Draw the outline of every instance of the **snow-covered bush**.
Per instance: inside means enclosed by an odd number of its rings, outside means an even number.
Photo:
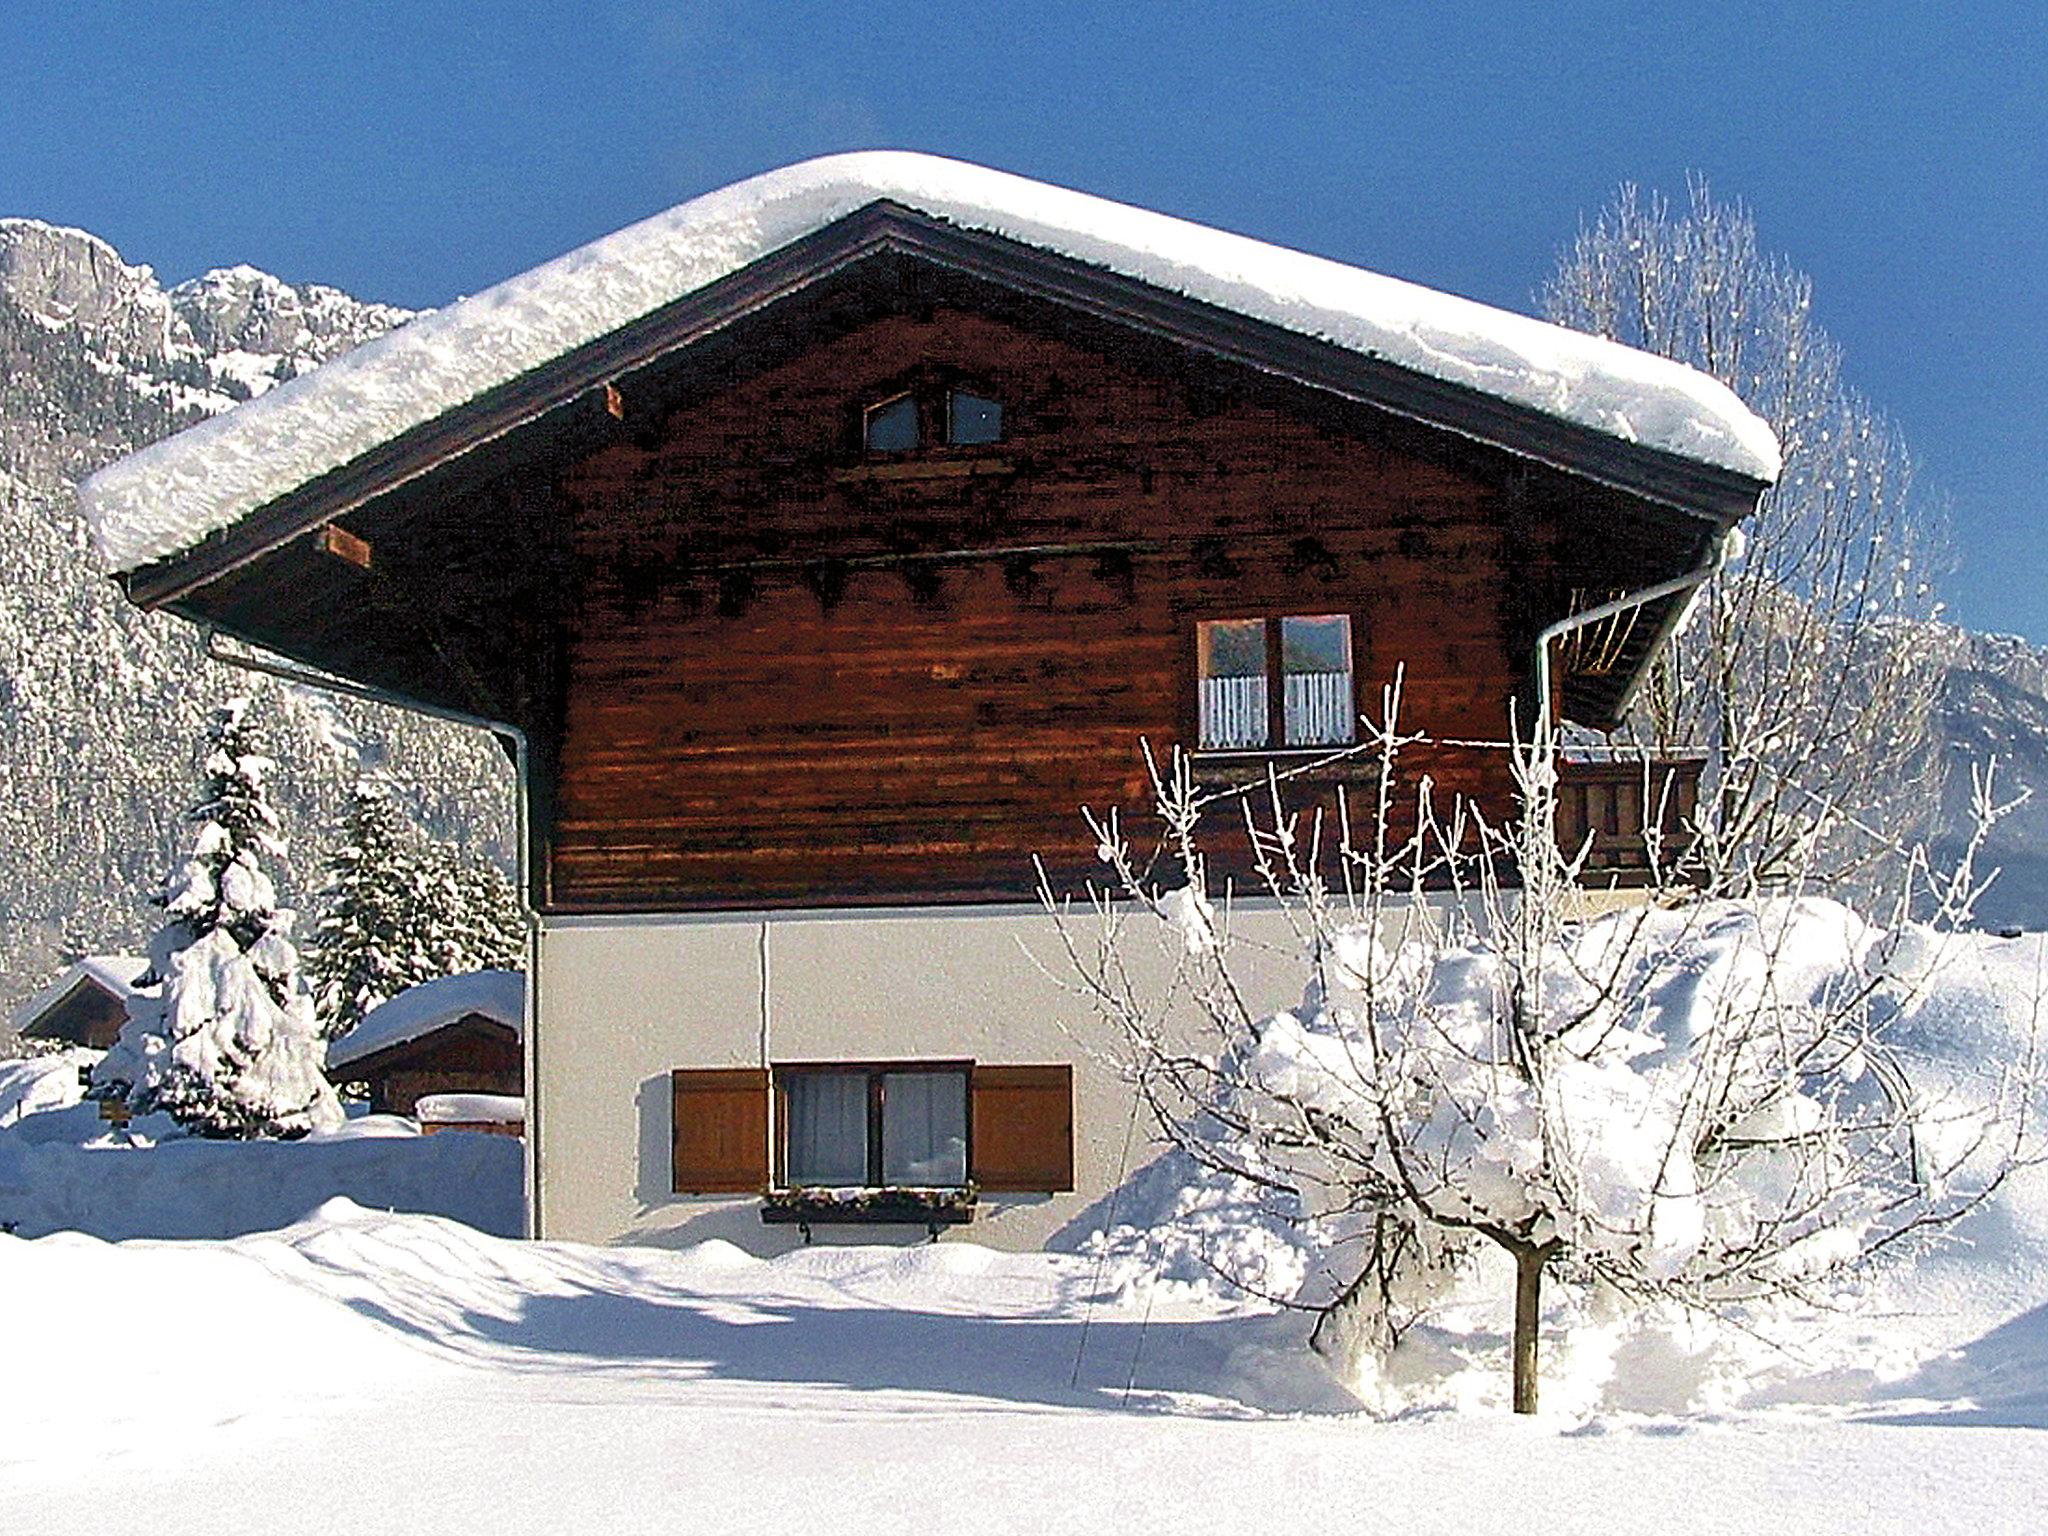
[[[1230,904],[1209,891],[1196,831],[1203,812],[1233,793],[1201,794],[1183,765],[1158,779],[1159,806],[1182,885],[1161,891],[1112,821],[1095,826],[1114,882],[1095,902],[1106,938],[1085,942],[1069,906],[1054,905],[1080,985],[1128,1045],[1127,1069],[1167,1138],[1210,1177],[1187,1211],[1210,1228],[1251,1191],[1289,1223],[1350,1348],[1386,1355],[1492,1247],[1513,1261],[1515,1407],[1533,1412],[1543,1279],[1598,1285],[1603,1293],[1711,1310],[1772,1296],[1816,1297],[1844,1272],[1961,1216],[2033,1152],[2025,1110],[2041,1079],[2034,1058],[1983,1061],[1973,1081],[1927,1071],[1893,1036],[1919,1003],[1975,890],[1967,870],[1945,883],[1916,882],[1937,921],[1874,925],[1839,903],[1788,890],[1742,900],[1665,897],[1600,916],[1551,830],[1556,764],[1547,742],[1517,756],[1521,820],[1471,840],[1437,822],[1424,784],[1413,837],[1390,847],[1387,818],[1402,739],[1389,728],[1372,739],[1382,776],[1378,824],[1341,833],[1334,871],[1314,866],[1320,831],[1288,816],[1278,774],[1253,832],[1268,887],[1301,943],[1302,1001],[1277,1014],[1253,1011],[1233,970],[1246,956]],[[1160,996],[1140,991],[1121,952],[1133,902],[1159,917],[1177,960],[1173,984]],[[1260,1243],[1250,1290],[1272,1283],[1271,1243]],[[1214,1267],[1228,1272],[1231,1244],[1203,1234]],[[1173,1018],[1173,996],[1193,998],[1197,1019]]]
[[[248,700],[236,697],[216,713],[208,733],[204,796],[189,817],[199,825],[191,854],[152,899],[167,918],[151,942],[149,982],[163,985],[130,1000],[127,1025],[93,1073],[93,1097],[126,1100],[134,1115],[162,1110],[198,1134],[217,1137],[292,1136],[341,1124],[342,1111],[326,1079],[312,1002],[290,940],[293,914],[280,908],[260,858],[283,852],[277,819],[263,788],[270,761],[255,750],[244,721]]]

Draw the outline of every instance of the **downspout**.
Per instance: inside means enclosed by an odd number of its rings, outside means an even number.
[[[1549,731],[1553,718],[1553,689],[1549,648],[1562,636],[1670,596],[1695,592],[1723,569],[1730,557],[1736,531],[1732,526],[1715,537],[1708,559],[1701,565],[1677,577],[1569,615],[1542,629],[1535,646],[1538,730]],[[1672,624],[1666,627],[1666,635],[1681,626],[1686,610],[1682,608]],[[1635,693],[1632,687],[1619,706],[1624,711]]]
[[[522,1049],[526,1088],[525,1098],[524,1173],[527,1237],[538,1239],[540,1178],[538,1119],[538,1008],[540,923],[531,901],[529,845],[529,742],[524,730],[507,722],[424,702],[267,655],[229,650],[221,645],[222,632],[210,621],[201,625],[207,657],[232,668],[268,676],[289,683],[424,715],[492,733],[512,743],[515,765],[515,855],[519,898],[526,929],[527,968],[523,999]]]

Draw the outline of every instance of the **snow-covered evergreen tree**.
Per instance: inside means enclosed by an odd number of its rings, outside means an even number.
[[[447,975],[481,969],[523,969],[525,962],[525,917],[515,884],[493,864],[465,856],[458,848],[437,844],[434,851],[446,874],[437,887],[447,894],[448,903],[439,937]]]
[[[152,900],[167,916],[150,945],[151,979],[162,983],[154,995],[137,996],[120,1038],[94,1072],[95,1097],[125,1097],[135,1114],[164,1110],[189,1130],[211,1137],[294,1136],[340,1124],[343,1112],[323,1073],[323,1054],[312,1003],[290,939],[293,914],[277,907],[275,890],[260,861],[284,853],[276,815],[266,798],[264,781],[272,762],[256,750],[245,722],[248,699],[234,698],[216,712],[209,730],[203,799],[189,814],[198,827],[191,854]]]
[[[383,776],[365,776],[355,785],[339,845],[330,855],[308,967],[322,1034],[331,1040],[353,1029],[369,1011],[413,984],[443,974],[428,942],[436,923],[428,896],[433,870],[420,840],[393,795],[391,782]]]
[[[357,785],[341,843],[328,860],[328,879],[309,966],[324,1035],[332,1039],[354,1028],[371,1009],[409,987],[435,978],[488,968],[517,968],[523,964],[525,922],[513,884],[492,865],[466,859],[457,849],[423,838],[400,807],[388,778],[366,778]]]

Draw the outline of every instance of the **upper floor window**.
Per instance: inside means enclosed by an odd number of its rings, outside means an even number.
[[[870,454],[899,454],[913,452],[933,442],[956,448],[999,443],[1004,435],[1004,409],[1000,400],[963,389],[948,389],[938,393],[905,392],[868,406],[863,414],[863,447]]]
[[[1357,720],[1350,616],[1338,614],[1204,621],[1198,625],[1198,745],[1206,750],[1248,750],[1337,746],[1355,741]]]
[[[864,415],[864,440],[867,451],[878,453],[896,453],[912,451],[922,445],[918,404],[914,395],[905,393],[869,407]]]
[[[959,446],[983,444],[1000,441],[1002,434],[1002,405],[998,401],[961,390],[948,391],[947,402],[948,443]]]

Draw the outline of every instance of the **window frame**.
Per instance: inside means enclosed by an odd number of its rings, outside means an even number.
[[[788,1176],[790,1113],[787,1080],[794,1075],[858,1075],[867,1078],[866,1181],[858,1187],[878,1191],[931,1188],[964,1190],[972,1187],[974,1168],[974,1060],[918,1058],[912,1059],[844,1061],[840,1060],[776,1062],[768,1070],[774,1122],[770,1195],[789,1195],[802,1188],[823,1187],[792,1185]],[[955,1073],[962,1080],[964,1140],[962,1181],[957,1185],[925,1186],[892,1184],[883,1180],[883,1117],[886,1113],[883,1078],[890,1075],[913,1073]]]
[[[853,411],[857,456],[866,463],[892,463],[930,458],[965,457],[999,454],[1013,439],[1016,416],[1011,393],[976,375],[947,369],[925,367],[900,376],[859,398]],[[902,449],[875,448],[870,443],[869,430],[874,414],[908,398],[915,412],[918,440],[914,447]],[[1000,415],[997,436],[983,441],[957,442],[953,440],[953,396],[964,395],[993,404]]]
[[[1360,740],[1361,637],[1364,627],[1362,614],[1355,610],[1327,606],[1313,611],[1278,606],[1197,613],[1187,623],[1183,653],[1186,679],[1183,691],[1183,732],[1192,755],[1209,759],[1296,757],[1316,757],[1355,747]],[[1287,743],[1283,633],[1286,619],[1344,618],[1347,624],[1351,735],[1342,742],[1295,744]],[[1255,622],[1264,624],[1267,731],[1262,745],[1211,748],[1203,744],[1201,694],[1204,677],[1201,664],[1202,626],[1210,623]]]
[[[889,393],[862,406],[860,413],[860,445],[863,456],[872,459],[893,460],[928,451],[931,445],[924,402],[915,388],[906,387]],[[872,424],[878,414],[905,401],[910,403],[917,440],[906,448],[879,448],[873,445],[871,437]]]

